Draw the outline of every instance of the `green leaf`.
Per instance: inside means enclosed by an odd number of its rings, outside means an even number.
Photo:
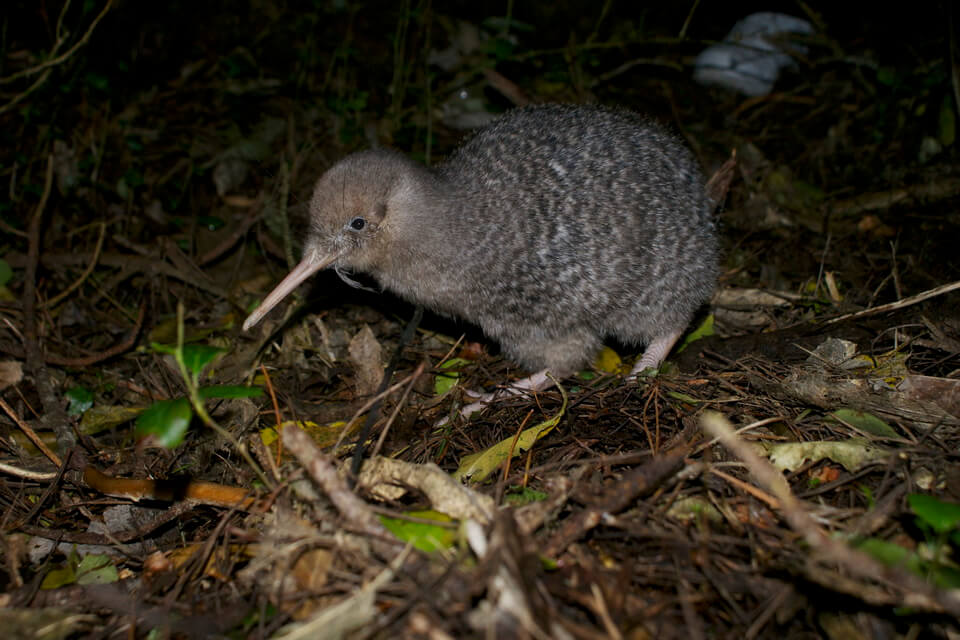
[[[876,538],[864,538],[853,543],[853,547],[865,552],[887,566],[905,568],[913,573],[922,575],[922,564],[917,554],[899,545]]]
[[[434,384],[434,391],[435,395],[442,395],[457,385],[460,377],[459,367],[469,364],[468,360],[461,358],[451,358],[440,365],[441,372],[437,373]]]
[[[698,405],[702,401],[687,394],[679,392],[673,391],[668,391],[667,394],[670,397],[676,400],[692,405]]]
[[[866,538],[852,542],[853,547],[865,552],[887,566],[902,568],[916,575],[926,578],[932,578],[933,583],[943,589],[955,589],[960,587],[960,571],[953,567],[935,564],[924,560],[919,553],[907,549],[899,545],[876,538]]]
[[[192,418],[192,409],[186,397],[156,402],[140,415],[136,422],[136,434],[138,438],[152,435],[161,446],[172,448],[180,444]]]
[[[695,330],[688,334],[676,350],[676,353],[683,351],[689,344],[695,341],[715,334],[715,319],[713,314],[709,314]]]
[[[4,260],[0,258],[0,287],[4,286],[11,280],[13,275],[13,271],[9,264]]]
[[[724,518],[720,511],[709,501],[699,496],[691,496],[686,498],[680,498],[674,501],[667,511],[667,515],[684,522],[688,522],[695,521],[701,518],[718,524],[723,522]]]
[[[106,584],[116,582],[120,579],[117,571],[110,556],[90,554],[83,557],[83,558],[76,570],[76,582],[81,585],[98,584]]]
[[[49,572],[44,578],[41,589],[54,589],[73,584],[104,584],[118,581],[119,577],[115,567],[109,556],[92,554],[81,557],[73,549],[62,566]]]
[[[885,422],[879,418],[869,413],[853,409],[841,408],[829,414],[839,421],[848,424],[861,431],[881,437],[890,438],[899,438],[898,434]]]
[[[134,419],[144,411],[144,407],[128,407],[112,405],[105,406],[98,405],[84,412],[78,428],[81,433],[92,435],[117,426]]]
[[[93,393],[85,388],[77,386],[68,390],[65,395],[68,400],[67,414],[72,416],[76,415],[80,415],[92,407],[94,399]]]
[[[76,581],[76,575],[73,567],[68,563],[66,566],[51,570],[44,577],[41,585],[41,589],[48,590],[55,589],[72,584]]]
[[[219,386],[202,387],[198,389],[200,397],[205,399],[216,398],[226,399],[231,398],[246,398],[259,397],[263,395],[263,388],[237,385],[217,385]]]
[[[194,376],[198,376],[207,365],[221,353],[227,350],[223,348],[205,345],[184,345],[183,350],[183,356],[184,362],[187,368]]]
[[[182,356],[187,370],[195,377],[220,354],[228,350],[224,348],[199,344],[187,344],[182,347]],[[164,344],[156,342],[151,342],[151,347],[156,351],[164,354],[176,356],[178,349],[177,345]]]
[[[81,559],[74,546],[67,556],[63,565],[48,572],[41,585],[41,589],[53,589],[72,584],[76,581],[76,569]]]
[[[542,502],[548,498],[548,494],[544,492],[535,490],[528,487],[513,487],[505,494],[504,499],[506,503],[512,506],[521,506],[535,502]]]
[[[422,522],[414,522],[409,520],[379,515],[380,523],[400,540],[411,543],[414,547],[422,551],[431,552],[450,548],[456,542],[457,532],[440,524],[433,524]],[[438,523],[449,523],[453,521],[448,515],[432,510],[406,512],[406,515],[422,519],[432,520]]]
[[[933,568],[932,575],[935,583],[940,587],[944,589],[956,589],[960,588],[960,571],[953,567],[947,566],[939,566]]]
[[[508,38],[496,37],[488,40],[484,47],[486,53],[496,60],[506,60],[512,56],[515,48],[515,46]]]
[[[858,484],[857,487],[861,492],[864,496],[867,502],[868,509],[873,509],[876,504],[876,499],[871,488],[863,484]]]
[[[925,494],[910,494],[908,498],[908,504],[916,516],[927,524],[938,534],[945,534],[957,530],[960,525],[960,505],[954,503],[944,502],[932,496]]]
[[[177,345],[172,345],[164,344],[156,342],[151,342],[151,348],[156,352],[168,355],[175,355],[177,351]]]

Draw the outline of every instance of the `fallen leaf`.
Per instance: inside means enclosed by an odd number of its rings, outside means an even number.
[[[844,441],[821,441],[775,444],[770,447],[769,452],[770,460],[777,469],[793,471],[808,461],[831,460],[842,466],[848,471],[854,471],[869,463],[885,460],[891,455],[890,451],[874,445],[864,439],[857,438]]]
[[[523,431],[518,438],[512,436],[482,451],[464,457],[453,477],[458,480],[469,480],[473,482],[480,482],[496,470],[510,455],[512,451],[514,457],[531,448],[535,442],[550,432],[559,422],[565,413],[567,405],[567,395],[563,388],[558,386],[563,399],[562,406],[556,415],[538,424]]]
[[[355,380],[357,388],[357,396],[369,396],[374,394],[377,390],[383,375],[382,348],[368,325],[364,325],[362,329],[351,340],[348,348],[349,356],[355,367]]]

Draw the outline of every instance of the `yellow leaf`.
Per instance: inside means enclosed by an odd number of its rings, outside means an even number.
[[[604,346],[598,354],[594,363],[595,368],[607,373],[616,374],[622,372],[623,366],[621,357],[611,348]]]
[[[344,421],[336,421],[322,425],[309,421],[286,421],[276,427],[269,427],[261,429],[260,436],[262,443],[266,446],[275,445],[279,440],[282,429],[289,425],[295,425],[310,436],[313,441],[321,448],[332,446],[341,440],[341,435],[346,428],[345,437],[351,435],[357,431],[363,423],[363,415],[350,425]]]
[[[549,433],[559,422],[565,413],[567,405],[567,396],[565,390],[558,385],[563,401],[561,408],[556,415],[538,424],[523,431],[518,438],[512,436],[482,451],[464,457],[453,477],[458,480],[464,480],[468,479],[472,482],[480,482],[496,470],[509,457],[512,449],[514,457],[531,448],[536,441]]]

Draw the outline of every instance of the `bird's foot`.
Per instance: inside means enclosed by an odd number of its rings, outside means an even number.
[[[649,343],[641,357],[635,364],[627,378],[627,381],[633,381],[642,373],[648,369],[657,369],[662,363],[676,342],[682,334],[682,330],[677,330],[656,338]]]

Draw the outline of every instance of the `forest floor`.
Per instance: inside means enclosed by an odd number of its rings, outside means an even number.
[[[0,499],[2,510],[0,617],[8,638],[826,638],[960,638],[960,250],[960,165],[957,140],[960,58],[950,3],[922,2],[908,13],[853,15],[792,2],[772,5],[812,23],[772,90],[755,98],[693,81],[693,60],[754,8],[734,5],[645,9],[602,3],[507,3],[353,2],[137,3],[96,0],[82,4],[16,2],[5,11],[0,48],[0,172],[9,197],[0,203]],[[728,188],[716,214],[724,249],[717,292],[658,375],[625,381],[636,348],[611,343],[595,366],[546,391],[504,398],[468,420],[459,414],[468,389],[494,389],[524,375],[477,328],[428,314],[413,327],[414,307],[385,293],[350,288],[333,273],[320,273],[249,332],[242,320],[297,261],[311,185],[338,157],[372,145],[391,146],[429,165],[441,161],[473,126],[515,105],[538,102],[599,103],[631,108],[662,122],[688,142],[709,177],[726,165]]]

